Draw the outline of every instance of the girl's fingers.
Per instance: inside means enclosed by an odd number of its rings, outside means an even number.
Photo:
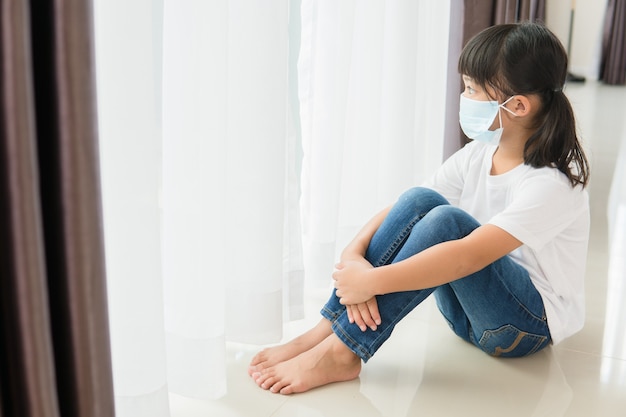
[[[375,331],[377,327],[375,322],[373,318],[372,317],[370,310],[367,304],[366,303],[362,303],[357,305],[357,307],[363,320],[367,327]]]
[[[380,314],[378,309],[376,297],[373,297],[373,298],[367,301],[366,303],[368,307],[370,314],[376,325],[378,325],[382,322]]]

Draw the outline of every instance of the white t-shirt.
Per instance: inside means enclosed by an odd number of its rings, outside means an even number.
[[[535,168],[523,164],[501,175],[491,175],[492,158],[497,146],[473,141],[451,156],[424,185],[440,193],[453,205],[465,210],[482,224],[492,224],[506,231],[524,244],[509,255],[528,271],[532,281],[543,299],[553,344],[558,343],[582,328],[585,316],[584,279],[589,231],[589,205],[587,192],[580,186],[573,188],[566,176],[555,168]]]

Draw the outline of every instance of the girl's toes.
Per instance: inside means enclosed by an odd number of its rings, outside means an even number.
[[[261,387],[266,390],[272,388],[275,384],[276,383],[275,378],[268,378],[260,384]]]

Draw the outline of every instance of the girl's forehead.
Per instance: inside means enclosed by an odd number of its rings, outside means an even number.
[[[464,83],[468,84],[472,84],[478,86],[484,86],[485,88],[489,87],[487,84],[481,83],[471,76],[466,74],[462,74],[462,79]]]
[[[482,82],[480,77],[477,78],[470,75],[466,73],[462,73],[461,75],[464,82],[470,82],[476,84],[486,85],[490,83],[488,82]]]

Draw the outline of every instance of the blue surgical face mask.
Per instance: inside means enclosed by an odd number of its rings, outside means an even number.
[[[459,117],[461,127],[466,136],[474,140],[480,141],[489,144],[498,145],[503,132],[500,108],[502,108],[514,115],[516,114],[504,106],[514,97],[512,96],[501,104],[496,101],[484,101],[471,99],[466,97],[461,94]],[[493,130],[489,130],[497,114],[499,118],[499,128]]]

